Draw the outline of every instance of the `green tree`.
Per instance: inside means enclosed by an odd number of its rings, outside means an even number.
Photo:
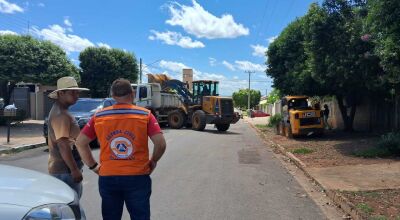
[[[235,107],[237,107],[243,109],[247,109],[248,105],[248,98],[249,90],[247,89],[241,89],[238,91],[233,93],[232,96],[234,103]],[[250,108],[252,108],[259,104],[261,97],[261,93],[259,90],[255,90],[251,89],[250,92]]]
[[[312,93],[316,93],[320,92],[319,84],[312,78],[306,62],[308,58],[304,46],[305,43],[303,30],[305,18],[298,18],[287,26],[273,43],[271,43],[267,51],[267,75],[273,78],[274,87],[278,88],[283,94],[290,95]]]
[[[280,100],[281,96],[282,96],[280,91],[278,89],[274,88],[273,89],[269,95],[267,97],[267,103],[270,104],[274,104],[275,102]]]
[[[124,78],[134,82],[137,80],[139,71],[136,59],[133,54],[117,49],[108,49],[103,47],[97,48],[93,47],[89,47],[80,53],[79,58],[80,61],[82,86],[90,89],[91,97],[107,97],[109,94],[109,90],[112,82],[118,78]]]
[[[5,101],[8,105],[9,99],[9,95],[7,91],[7,84],[10,83],[10,92],[16,83],[23,81],[33,83],[38,83],[46,85],[55,85],[58,78],[65,76],[73,76],[79,80],[79,76],[77,67],[73,65],[67,57],[64,51],[59,47],[48,41],[43,41],[35,39],[29,36],[5,35],[0,35],[0,88],[1,86],[0,96],[5,97]]]
[[[400,83],[400,12],[400,1],[384,0],[370,0],[368,3],[368,15],[367,24],[372,33],[368,33],[364,36],[376,44],[375,52],[381,61],[381,64],[385,72],[382,76],[390,84],[398,86]]]
[[[363,23],[365,19],[365,3],[361,0],[356,1],[346,0],[324,0],[322,7],[316,3],[312,4],[307,14],[288,25],[275,42],[271,44],[268,50],[268,67],[267,74],[274,79],[274,86],[280,90],[286,95],[335,96],[338,102],[346,130],[353,131],[353,122],[356,111],[356,107],[363,97],[375,94],[382,86],[378,79],[381,72],[379,65],[379,59],[371,54],[375,45],[371,42],[363,40],[364,29]]]
[[[346,0],[325,0],[322,7],[314,4],[306,16],[305,26],[304,30],[306,43],[306,52],[308,56],[307,65],[310,69],[312,73],[312,77],[319,83],[322,89],[320,94],[314,95],[331,95],[336,97],[346,130],[353,131],[353,123],[357,106],[365,96],[372,95],[379,87],[377,87],[379,70],[377,59],[368,55],[373,49],[373,45],[369,42],[362,40],[363,30],[363,22],[365,14],[362,12],[365,7],[365,3]]]

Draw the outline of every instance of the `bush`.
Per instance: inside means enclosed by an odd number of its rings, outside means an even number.
[[[270,116],[269,120],[268,127],[274,127],[276,126],[282,121],[283,117],[282,115],[278,113],[279,114],[276,114],[272,116]]]
[[[381,140],[378,142],[377,147],[379,149],[386,149],[391,153],[394,155],[400,155],[400,133],[392,132],[389,133],[381,136]]]
[[[377,145],[372,148],[357,152],[354,153],[355,156],[363,157],[367,158],[380,157],[386,157],[395,155],[396,156],[400,156],[400,133],[391,132],[391,133],[386,134],[381,136],[381,138],[377,144]]]

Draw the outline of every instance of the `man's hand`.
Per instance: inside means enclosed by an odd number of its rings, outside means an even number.
[[[99,163],[94,169],[91,170],[98,175],[99,175],[100,165]]]
[[[83,179],[83,177],[81,171],[78,169],[71,171],[71,174],[73,179],[75,183],[78,183],[82,181]]]
[[[157,165],[157,162],[153,160],[150,160],[149,162],[150,174],[153,172]]]

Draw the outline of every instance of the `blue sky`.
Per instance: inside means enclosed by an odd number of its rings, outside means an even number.
[[[137,59],[142,58],[144,65],[144,73],[166,73],[174,78],[181,79],[181,68],[194,68],[195,79],[211,79],[220,81],[220,94],[229,96],[239,89],[248,87],[248,74],[244,71],[255,71],[251,76],[251,87],[261,91],[262,95],[271,91],[271,80],[264,74],[266,58],[264,52],[270,43],[286,26],[290,22],[306,13],[310,4],[316,1],[306,0],[207,0],[162,1],[158,0],[136,1],[130,0],[118,1],[70,0],[66,1],[42,0],[25,1],[17,0],[0,0],[0,33],[30,34],[36,38],[50,40],[63,48],[74,63],[79,65],[78,56],[80,51],[89,46],[102,46],[122,49],[133,53]]]

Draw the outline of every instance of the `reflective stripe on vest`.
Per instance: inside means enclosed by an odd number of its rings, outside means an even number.
[[[150,112],[149,110],[132,105],[124,104],[118,104],[103,109],[95,114],[94,119],[94,123],[96,135],[100,144],[100,160],[101,166],[99,175],[104,176],[127,175],[141,175],[150,173],[148,165],[149,160],[148,139],[147,128],[149,120]]]

